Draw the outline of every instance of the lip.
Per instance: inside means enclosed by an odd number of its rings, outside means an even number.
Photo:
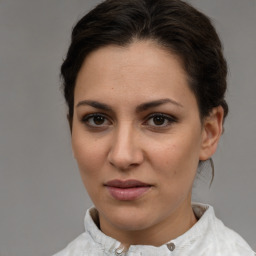
[[[130,201],[138,199],[140,197],[148,191],[152,186],[152,185],[136,180],[119,180],[115,179],[117,180],[112,180],[106,183],[105,185],[109,192],[112,197],[117,200],[124,201]]]

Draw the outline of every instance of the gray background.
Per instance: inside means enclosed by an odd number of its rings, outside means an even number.
[[[0,0],[0,172],[0,256],[41,256],[50,255],[61,249],[83,231],[83,219],[85,211],[91,204],[80,179],[76,164],[72,156],[68,126],[65,116],[66,108],[59,87],[59,68],[68,46],[72,26],[79,18],[100,1],[70,0]],[[229,226],[241,234],[255,250],[256,248],[256,170],[255,166],[256,150],[256,105],[255,101],[256,91],[256,0],[190,0],[193,4],[212,18],[223,41],[230,70],[228,98],[230,106],[230,113],[225,125],[225,133],[214,158],[216,171],[215,179],[211,188],[208,187],[209,175],[208,168],[196,182],[194,194],[194,200],[210,203],[214,205],[217,215]]]

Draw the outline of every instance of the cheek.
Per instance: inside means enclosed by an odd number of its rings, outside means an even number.
[[[196,155],[191,152],[190,145],[177,143],[173,143],[173,144],[158,150],[157,154],[155,156],[154,167],[155,173],[157,173],[158,186],[159,192],[162,198],[161,203],[164,207],[167,205],[174,204],[178,203],[188,197],[191,191],[196,173],[198,161]]]
[[[154,165],[161,167],[161,169],[167,170],[168,169],[175,164],[175,163],[178,159],[177,160],[178,154],[177,145],[174,143],[170,143],[166,142],[166,145],[159,145],[159,147],[156,147],[151,154],[153,156],[154,154]]]
[[[153,164],[155,169],[162,173],[162,177],[172,180],[191,180],[194,176],[197,169],[199,158],[199,148],[198,141],[194,140],[192,136],[188,136],[186,137],[177,139],[166,140],[165,143],[162,143],[150,153],[153,157],[154,161],[152,161],[152,166]]]
[[[72,137],[72,143],[74,155],[76,159],[79,169],[81,178],[84,185],[90,197],[94,203],[97,199],[99,195],[99,185],[102,181],[103,174],[101,171],[105,160],[103,148],[101,143],[96,143],[98,142],[89,138],[84,139],[80,136],[78,140]]]
[[[84,183],[90,179],[91,180],[92,180],[96,178],[99,172],[100,168],[100,166],[104,164],[104,160],[105,152],[102,150],[104,149],[103,144],[98,142],[97,140],[88,138],[84,138],[81,136],[75,136],[75,133],[72,137],[72,146],[74,154],[74,158],[75,157]]]

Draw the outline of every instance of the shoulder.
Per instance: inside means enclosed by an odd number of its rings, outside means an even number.
[[[89,210],[87,210],[84,221],[87,222],[87,227],[85,227],[85,232],[80,235],[66,246],[65,248],[56,254],[52,255],[55,256],[83,256],[89,252],[98,248],[100,244],[95,243],[94,239],[92,238],[91,233],[93,232],[92,227],[94,224],[89,212]]]
[[[52,255],[55,256],[80,256],[84,255],[84,252],[86,252],[90,251],[90,248],[93,247],[95,248],[96,245],[94,243],[91,238],[87,233],[83,233],[74,240],[67,245],[66,248],[65,248],[56,254]]]
[[[213,237],[216,242],[216,246],[219,251],[225,252],[229,253],[232,252],[232,255],[237,256],[243,255],[247,256],[255,256],[255,254],[245,240],[237,233],[231,229],[225,226],[222,221],[216,218],[216,219],[213,232]]]
[[[223,256],[242,256],[240,255],[247,256],[255,256],[255,254],[247,243],[238,233],[227,227],[224,224],[221,220],[216,217],[214,211],[212,207],[208,205],[202,205],[198,204],[196,207],[200,206],[201,210],[205,209],[199,221],[203,222],[208,225],[205,225],[206,229],[202,228],[204,235],[203,241],[206,242],[205,246],[208,252],[213,252],[208,255]]]
[[[98,214],[96,209],[93,207],[88,209],[85,216],[84,222],[85,232],[83,233],[70,243],[66,247],[66,248],[52,256],[76,256],[95,255],[99,256],[104,255],[106,250],[110,252],[112,251],[121,244],[117,241],[103,234],[98,227]]]

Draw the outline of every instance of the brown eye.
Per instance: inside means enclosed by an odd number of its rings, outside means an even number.
[[[105,120],[106,119],[102,116],[97,115],[99,116],[94,116],[93,119],[94,124],[96,125],[100,125],[104,124]]]
[[[99,114],[95,113],[97,114],[92,114],[88,115],[83,118],[82,119],[82,123],[83,123],[87,126],[91,128],[105,128],[111,125],[111,123],[109,119],[104,115],[103,114]]]
[[[144,125],[154,128],[163,128],[168,127],[174,123],[177,122],[177,119],[174,117],[173,116],[161,113],[154,113],[150,115],[144,123]]]
[[[155,116],[154,118],[153,116],[153,121],[156,126],[160,126],[164,124],[166,120],[167,119],[162,116]]]

